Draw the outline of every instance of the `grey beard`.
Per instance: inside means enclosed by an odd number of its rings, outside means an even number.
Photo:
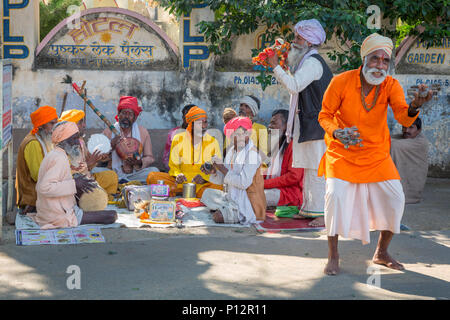
[[[129,128],[133,125],[132,124],[128,119],[122,119],[124,120],[120,120],[119,123],[120,127],[126,129],[124,128]]]
[[[309,51],[310,48],[306,44],[302,46],[299,45],[295,43],[292,43],[291,48],[289,51],[287,59],[287,64],[289,68],[289,70],[293,73],[295,72],[297,68],[305,54]]]
[[[66,153],[69,159],[72,166],[77,167],[79,166],[83,159],[82,158],[81,147],[78,145],[70,145],[66,142],[62,142],[57,145],[62,148]]]
[[[39,129],[39,130],[37,134],[44,144],[48,152],[49,151],[53,149],[52,137],[52,133],[51,132],[49,133],[43,129]]]

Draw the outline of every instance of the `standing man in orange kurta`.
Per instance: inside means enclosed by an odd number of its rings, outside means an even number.
[[[325,223],[327,230],[329,250],[328,261],[324,271],[327,275],[336,275],[339,271],[338,235],[362,240],[364,245],[370,242],[370,230],[381,230],[376,250],[373,257],[373,262],[398,270],[404,270],[403,266],[389,255],[387,250],[394,233],[400,233],[400,223],[404,208],[404,196],[398,172],[390,156],[390,136],[387,124],[387,110],[390,105],[398,122],[408,128],[415,120],[423,103],[430,100],[432,95],[431,91],[426,92],[427,86],[421,86],[409,106],[406,102],[403,90],[399,82],[388,74],[393,44],[391,39],[374,33],[365,39],[361,47],[362,66],[358,69],[348,71],[334,77],[324,95],[321,111],[319,115],[319,122],[326,132],[325,139],[327,150],[322,159],[319,169],[319,176],[325,174],[326,182],[325,209]]]

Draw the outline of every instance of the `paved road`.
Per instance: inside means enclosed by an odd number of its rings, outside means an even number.
[[[412,230],[395,236],[391,248],[391,254],[406,266],[406,271],[402,272],[379,267],[379,277],[368,272],[367,268],[375,266],[370,262],[379,233],[373,231],[370,244],[363,247],[360,241],[344,240],[340,241],[341,274],[335,277],[325,276],[322,272],[327,257],[327,245],[325,233],[258,234],[254,229],[245,230],[236,228],[198,228],[178,230],[130,229],[103,230],[108,243],[103,244],[19,247],[13,243],[13,228],[5,227],[6,240],[0,247],[0,299],[226,299],[450,299],[450,258],[449,197],[447,180],[428,185],[427,196],[423,204],[408,207],[404,218],[413,226],[416,220],[412,217],[429,207],[434,208],[429,213],[439,221],[439,225],[430,226],[436,230]],[[79,266],[81,289],[68,289],[67,283],[76,284],[73,280],[74,273],[65,273],[70,265]],[[380,288],[367,285],[368,278],[373,285],[379,280]]]

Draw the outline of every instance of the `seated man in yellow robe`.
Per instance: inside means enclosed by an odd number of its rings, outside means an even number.
[[[76,167],[71,166],[72,174],[76,173],[80,173],[84,175],[88,178],[94,178],[101,187],[110,195],[117,193],[118,183],[118,176],[116,172],[112,170],[103,171],[94,173],[91,174],[91,170],[98,164],[98,162],[103,160],[105,156],[96,151],[92,154],[88,151],[83,137],[85,133],[86,123],[85,113],[81,110],[74,109],[63,112],[60,118],[60,121],[68,121],[76,123],[78,127],[80,135],[80,143],[82,152],[79,166],[75,168]]]
[[[169,173],[155,172],[148,173],[147,184],[157,184],[159,180],[163,180],[165,184],[170,185],[170,196],[174,196],[182,192],[182,183],[191,182],[197,184],[196,193],[197,198],[201,198],[203,192],[206,188],[221,189],[223,187],[209,182],[209,176],[202,172],[200,168],[205,162],[209,162],[213,156],[221,158],[221,151],[218,141],[213,137],[206,133],[207,125],[207,115],[205,111],[195,106],[190,109],[186,116],[186,121],[188,125],[185,132],[178,133],[172,140],[169,162]]]

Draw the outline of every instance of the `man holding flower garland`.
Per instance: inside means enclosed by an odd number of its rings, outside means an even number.
[[[330,69],[324,60],[318,53],[317,49],[326,39],[326,33],[318,20],[312,19],[298,22],[294,27],[295,37],[288,55],[287,62],[290,70],[290,74],[283,70],[279,63],[278,55],[268,56],[267,61],[272,68],[276,78],[291,94],[289,116],[286,133],[288,143],[293,139],[293,168],[304,168],[303,193],[303,203],[300,212],[301,216],[315,218],[309,225],[318,226],[324,225],[324,211],[325,179],[317,174],[320,161],[326,149],[324,141],[324,131],[318,121],[318,115],[322,107],[322,97],[333,76]]]

